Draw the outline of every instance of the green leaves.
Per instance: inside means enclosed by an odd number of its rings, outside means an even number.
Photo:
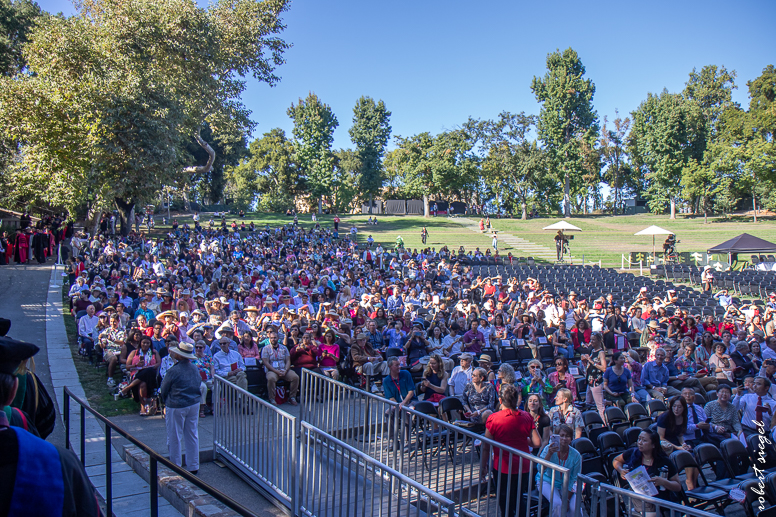
[[[164,185],[184,185],[192,179],[181,176],[181,168],[195,160],[188,148],[205,123],[212,132],[210,137],[228,147],[254,126],[239,98],[245,87],[243,78],[247,73],[272,84],[278,80],[273,71],[282,62],[286,44],[277,37],[284,27],[279,17],[287,7],[287,0],[224,0],[204,9],[191,0],[83,0],[77,15],[70,18],[52,17],[41,20],[23,51],[32,75],[20,75],[0,82],[0,122],[10,137],[23,146],[23,168],[70,191],[54,196],[49,190],[42,190],[42,199],[53,202],[70,199],[66,206],[74,210],[85,188],[107,192],[100,198],[132,200],[150,197]]]
[[[290,107],[287,112],[294,122],[293,134],[296,141],[296,158],[303,172],[306,176],[311,196],[316,199],[330,194],[332,189],[335,157],[331,150],[334,129],[339,125],[336,117],[329,106],[321,101],[312,91],[305,100],[299,98],[299,103]]]
[[[547,56],[547,72],[543,78],[534,77],[531,87],[537,99],[542,105],[537,126],[539,137],[552,160],[559,179],[564,182],[565,215],[570,217],[570,189],[580,184],[585,166],[585,155],[583,142],[591,149],[595,146],[598,130],[597,114],[591,105],[596,88],[590,79],[584,79],[585,69],[578,55],[573,49],[569,48],[562,52],[557,51]]]
[[[12,76],[23,71],[26,64],[22,52],[23,46],[28,42],[30,33],[41,16],[41,10],[37,3],[29,0],[0,0],[0,76]]]
[[[376,102],[370,97],[361,97],[357,102],[353,110],[353,126],[348,130],[356,149],[357,157],[360,162],[361,168],[358,177],[358,187],[364,199],[378,195],[383,185],[383,178],[382,161],[391,132],[390,120],[391,112],[387,110],[383,101]]]

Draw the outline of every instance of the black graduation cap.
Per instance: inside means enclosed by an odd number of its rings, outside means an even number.
[[[3,336],[0,339],[0,373],[12,375],[16,372],[20,364],[36,354],[39,350],[38,346]]]

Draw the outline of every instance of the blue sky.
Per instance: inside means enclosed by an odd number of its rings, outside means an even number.
[[[340,123],[335,133],[335,148],[350,147],[349,131],[354,103],[362,95],[384,100],[392,115],[393,135],[408,136],[425,131],[435,133],[456,127],[469,118],[494,118],[501,110],[538,114],[540,108],[529,87],[533,76],[544,75],[547,54],[557,49],[575,48],[596,88],[594,103],[600,117],[614,118],[615,108],[623,115],[633,111],[649,92],[681,91],[691,70],[709,64],[723,65],[738,73],[734,100],[748,104],[746,82],[757,77],[766,65],[776,63],[776,2],[771,0],[730,2],[685,0],[641,2],[556,0],[540,2],[512,1],[466,2],[454,0],[396,0],[388,2],[344,0],[294,0],[284,18],[288,28],[282,36],[294,46],[286,53],[287,63],[278,69],[282,81],[274,88],[251,81],[242,99],[258,124],[254,137],[280,126],[289,136],[293,125],[285,112],[291,103],[313,91],[332,108]],[[72,4],[66,0],[38,0],[46,11],[73,13]]]

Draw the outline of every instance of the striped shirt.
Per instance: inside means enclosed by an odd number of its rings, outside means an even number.
[[[741,423],[737,409],[730,401],[724,410],[716,399],[707,403],[704,409],[706,416],[711,418],[711,425],[725,426],[725,433],[729,433],[733,432],[737,434],[741,432]]]

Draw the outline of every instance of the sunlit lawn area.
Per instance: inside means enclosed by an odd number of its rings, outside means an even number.
[[[587,262],[601,260],[603,265],[611,267],[619,267],[621,263],[621,255],[631,252],[652,252],[652,238],[648,236],[634,236],[636,232],[653,225],[675,232],[680,242],[677,246],[678,251],[705,252],[707,249],[743,233],[748,233],[776,243],[776,224],[773,220],[761,221],[755,224],[750,221],[738,221],[719,218],[709,218],[705,225],[703,217],[693,218],[678,217],[674,221],[663,215],[640,214],[633,216],[599,216],[573,217],[566,220],[580,228],[583,232],[572,232],[575,238],[571,243],[571,253],[580,259],[583,253]],[[554,247],[553,232],[541,229],[561,219],[540,218],[526,221],[513,219],[503,220],[492,220],[493,226],[500,230],[536,243]],[[662,243],[666,237],[656,236],[655,240],[657,251],[662,251]]]
[[[575,238],[571,243],[571,252],[579,260],[583,254],[587,263],[601,261],[603,266],[620,267],[622,255],[631,252],[648,252],[652,250],[652,238],[647,236],[634,236],[636,232],[653,225],[675,232],[679,241],[678,251],[704,252],[709,248],[742,233],[748,233],[770,241],[776,241],[776,220],[763,220],[755,224],[748,220],[734,220],[711,216],[705,225],[703,217],[692,218],[679,216],[675,221],[664,215],[639,214],[634,216],[595,216],[573,217],[567,221],[581,228],[583,232],[573,232]],[[347,232],[354,224],[358,229],[358,242],[364,242],[370,234],[384,246],[394,247],[397,235],[401,235],[407,247],[422,248],[420,233],[422,226],[427,226],[429,234],[428,246],[438,249],[446,244],[451,250],[463,245],[467,251],[479,247],[483,250],[490,245],[490,237],[467,229],[454,219],[445,217],[395,216],[378,216],[378,226],[366,225],[367,215],[342,215],[339,233]],[[541,230],[561,218],[541,218],[524,221],[517,219],[491,219],[494,229],[520,237],[554,250],[554,232]],[[246,223],[253,221],[262,227],[269,222],[272,227],[290,222],[293,218],[278,214],[248,213],[244,219]],[[303,214],[298,217],[300,225],[309,229],[314,225],[309,214]],[[502,242],[500,249],[503,255],[509,252],[521,256],[530,255],[512,248]],[[319,217],[320,225],[333,228],[333,216],[324,215]],[[661,251],[664,237],[656,236],[656,250]],[[226,219],[230,225],[232,220],[240,221],[239,217],[231,216]],[[207,224],[208,216],[202,218],[202,224]],[[478,221],[480,217],[472,216],[471,220]],[[178,218],[182,222],[191,219]]]

